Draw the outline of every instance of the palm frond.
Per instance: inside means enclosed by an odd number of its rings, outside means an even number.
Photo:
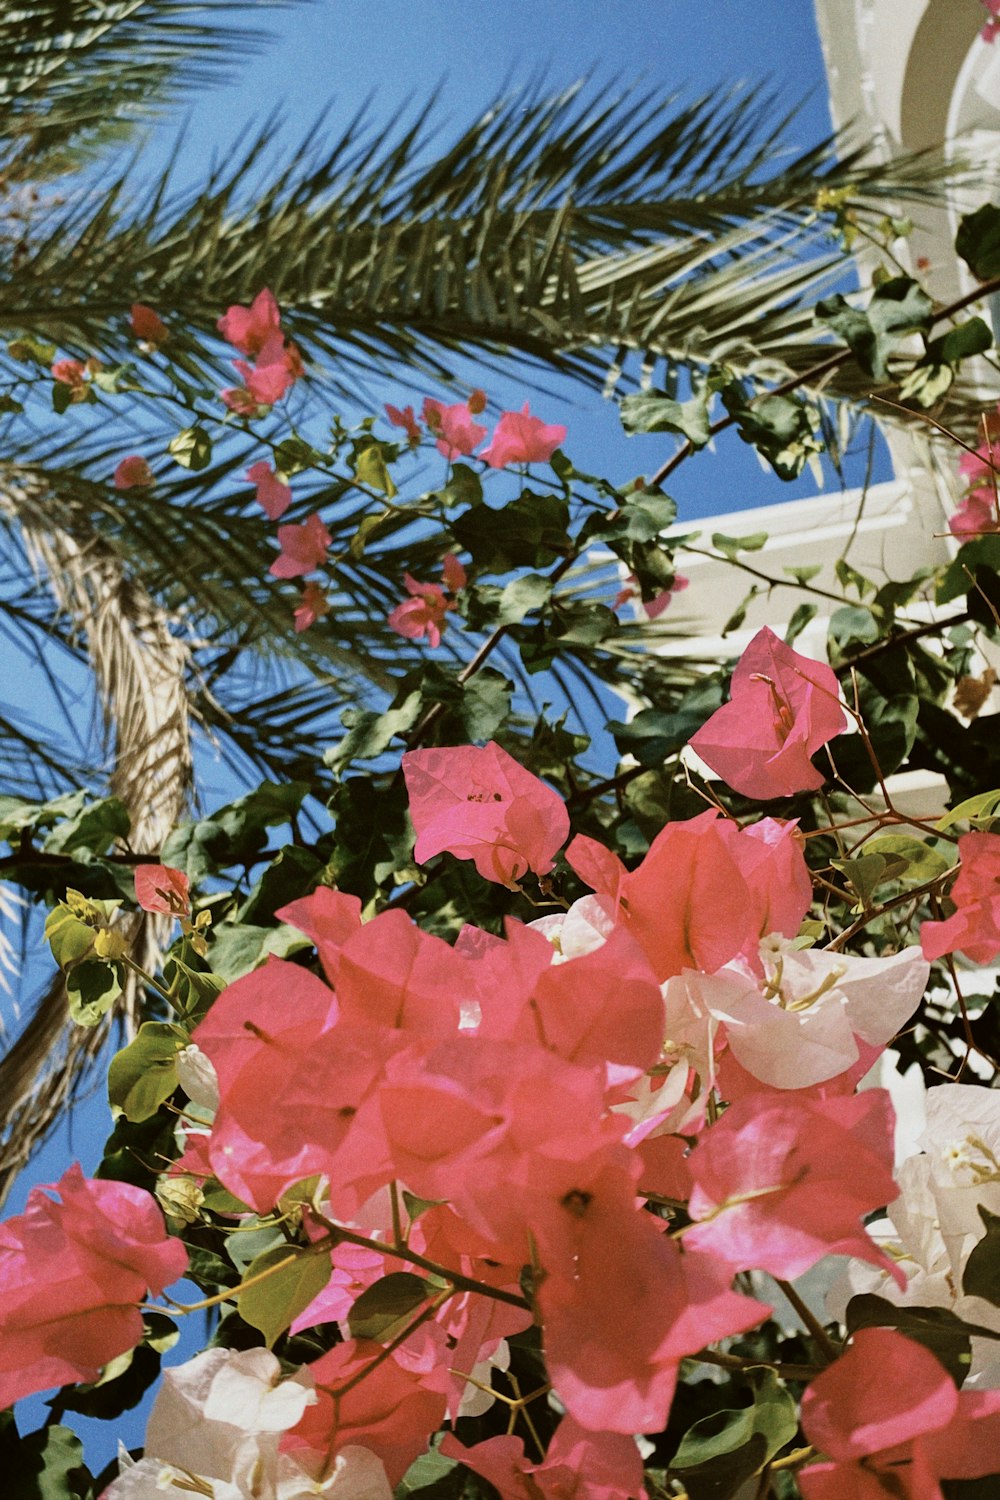
[[[886,201],[933,202],[941,196],[942,163],[927,153],[881,166],[865,165],[856,152],[838,162],[834,140],[778,161],[762,128],[774,100],[748,91],[686,103],[623,91],[613,95],[578,87],[553,97],[530,93],[500,100],[442,150],[431,105],[385,145],[365,116],[354,117],[333,141],[311,136],[287,162],[275,164],[266,146],[270,125],[225,169],[219,168],[194,194],[171,200],[167,176],[139,191],[125,178],[86,193],[52,218],[0,285],[0,326],[33,330],[80,350],[107,347],[109,325],[138,297],[203,338],[225,306],[269,285],[287,308],[293,335],[328,365],[328,382],[345,397],[374,369],[417,368],[425,378],[448,378],[453,355],[472,349],[496,357],[504,351],[596,381],[616,348],[661,349],[663,291],[702,266],[719,268],[782,245],[786,264],[814,251],[820,235],[813,206],[820,189],[844,189],[881,215]]]
[[[250,4],[277,6],[288,0],[216,0],[211,4],[179,0],[10,0],[0,11],[0,154],[7,182],[46,178],[75,168],[100,149],[125,137],[130,127],[181,94],[217,82],[234,63],[252,51],[261,38],[258,32],[217,26],[220,14],[243,18]]]

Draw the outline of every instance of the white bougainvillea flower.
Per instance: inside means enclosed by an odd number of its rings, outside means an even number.
[[[970,1084],[944,1084],[929,1089],[926,1098],[926,1127],[919,1143],[929,1165],[929,1178],[936,1217],[956,1274],[968,1254],[968,1239],[978,1240],[984,1231],[979,1206],[1000,1214],[1000,1091]]]
[[[247,1496],[257,1500],[271,1500],[275,1497],[280,1438],[316,1399],[311,1379],[305,1371],[285,1381],[277,1357],[260,1348],[239,1351],[213,1347],[180,1366],[166,1370],[148,1421],[141,1474],[129,1468],[109,1489],[106,1500],[134,1500],[163,1493],[163,1471],[194,1475],[214,1485],[213,1500]]]
[[[878,1246],[901,1267],[907,1278],[906,1288],[900,1288],[892,1276],[869,1263],[853,1258],[829,1291],[826,1304],[829,1315],[843,1322],[848,1302],[856,1295],[874,1294],[899,1306],[947,1308],[968,1324],[991,1329],[1000,1335],[1000,1308],[962,1291],[962,1279],[969,1254],[983,1233],[982,1221],[977,1218],[977,1234],[965,1235],[955,1263],[938,1224],[932,1160],[927,1154],[908,1158],[894,1172],[902,1194],[888,1208],[887,1216],[866,1226]],[[971,1341],[971,1365],[964,1387],[968,1389],[1000,1389],[1000,1341],[974,1336]]]
[[[219,1085],[215,1068],[210,1058],[196,1044],[191,1044],[178,1051],[176,1062],[178,1080],[191,1102],[213,1113],[219,1108]]]
[[[704,1124],[705,1102],[715,1084],[714,1045],[718,1025],[712,1005],[723,1004],[730,991],[738,992],[746,980],[724,970],[714,976],[687,969],[661,986],[664,1003],[664,1039],[659,1067],[628,1087],[626,1098],[613,1104],[613,1111],[627,1115],[633,1123],[626,1140],[632,1146],[653,1135],[696,1133]]]
[[[773,934],[760,945],[763,981],[732,964],[714,977],[730,976],[726,986],[717,988],[708,1001],[714,1017],[725,1024],[728,1043],[739,1064],[763,1083],[778,1089],[798,1089],[822,1083],[848,1070],[859,1058],[858,1039],[870,1046],[884,1047],[915,1012],[926,985],[929,968],[918,948],[908,948],[892,956],[869,959],[811,949],[796,949],[792,942]]]
[[[554,963],[584,956],[603,946],[616,923],[609,901],[599,896],[589,895],[575,901],[567,911],[536,919],[527,925],[542,932],[550,941],[555,951]]]

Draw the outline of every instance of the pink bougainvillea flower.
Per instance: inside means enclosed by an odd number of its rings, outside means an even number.
[[[141,303],[131,305],[130,325],[136,337],[146,343],[155,346],[165,342],[170,335],[165,323],[151,307]]]
[[[453,553],[446,553],[442,561],[442,573],[446,589],[455,594],[465,588],[468,580],[466,570],[460,560]]]
[[[280,578],[291,578],[305,575],[317,569],[323,562],[333,539],[318,514],[313,513],[304,524],[289,524],[279,527],[277,534],[281,551],[268,570],[274,576]]]
[[[950,952],[961,951],[976,963],[989,963],[1000,951],[1000,835],[983,832],[971,832],[960,837],[958,844],[960,871],[948,895],[956,907],[955,914],[943,921],[925,921],[920,928],[921,946],[926,959],[933,961]]]
[[[336,986],[340,950],[347,941],[361,927],[361,902],[357,896],[325,886],[320,886],[308,896],[300,898],[275,912],[279,919],[290,924],[306,935],[315,946],[325,975],[332,986]]]
[[[982,486],[992,489],[994,477],[1000,482],[1000,407],[995,411],[984,416],[990,440],[982,442],[975,452],[963,452],[959,460],[959,471],[973,489]]]
[[[397,605],[388,615],[387,622],[393,631],[410,639],[420,639],[426,637],[429,645],[433,650],[439,646],[446,613],[453,607],[441,586],[433,583],[420,583],[407,572],[404,576],[404,583],[411,597]]]
[[[402,763],[417,840],[414,853],[419,864],[444,851],[474,861],[481,876],[513,888],[528,871],[544,876],[552,869],[553,857],[569,833],[569,816],[561,798],[492,740],[485,747],[463,746],[417,750],[405,753]]]
[[[395,1175],[379,1124],[378,1091],[388,1058],[407,1044],[406,1034],[340,1021],[336,997],[324,982],[296,965],[276,960],[227,987],[191,1038],[215,1066],[221,1099],[210,1137],[209,1158],[215,1175],[232,1193],[261,1211],[271,1207],[288,1187],[315,1173],[328,1173],[337,1190],[334,1211],[351,1217],[362,1203]],[[314,1086],[317,1077],[324,1079],[321,1091]]]
[[[235,414],[249,420],[254,419],[266,413],[262,410],[261,405],[244,387],[224,388],[220,393],[220,397],[224,404]]]
[[[690,968],[712,973],[741,953],[752,961],[759,939],[772,931],[795,937],[813,896],[811,882],[794,823],[765,818],[745,829],[711,809],[690,820],[667,824],[654,840],[639,867],[629,873],[613,853],[585,836],[576,836],[567,850],[567,860],[586,883],[620,907],[620,916],[647,953],[661,982]]]
[[[252,367],[242,360],[236,360],[232,363],[243,378],[244,388],[259,406],[271,406],[281,400],[294,383],[294,379],[283,361]]]
[[[416,640],[426,636],[431,648],[436,648],[440,643],[446,613],[455,608],[454,600],[449,596],[465,587],[467,579],[464,567],[453,554],[447,554],[443,560],[443,577],[447,592],[439,584],[418,582],[408,572],[404,574],[404,583],[411,597],[397,605],[390,613],[387,621],[391,629],[405,637]]]
[[[812,765],[810,756],[848,726],[840,703],[837,677],[829,666],[798,654],[765,626],[750,642],[732,675],[730,701],[717,710],[689,741],[693,751],[732,788],[746,797],[767,800],[821,787],[826,777]]]
[[[76,359],[67,357],[55,361],[51,367],[51,374],[57,382],[69,386],[73,394],[72,398],[74,402],[86,399],[88,392],[88,388],[85,378],[87,367],[84,363]]]
[[[1000,528],[996,498],[992,490],[978,489],[967,495],[949,519],[949,529],[954,536],[962,538],[997,532]]]
[[[272,292],[265,288],[254,299],[249,308],[238,305],[230,306],[225,314],[217,321],[217,327],[224,339],[245,354],[252,357],[258,355],[265,345],[280,329],[280,314],[276,300]]]
[[[997,1473],[1000,1462],[1000,1390],[957,1390],[951,1377],[928,1349],[891,1328],[864,1328],[855,1333],[849,1350],[811,1382],[802,1399],[802,1423],[807,1439],[830,1460],[804,1468],[797,1477],[807,1500],[943,1500],[939,1481],[983,1478]]]
[[[297,633],[301,633],[312,626],[317,620],[330,612],[331,605],[325,590],[316,582],[309,582],[304,586],[300,601],[294,612],[294,628]]]
[[[509,921],[506,943],[483,955],[475,971],[482,1018],[477,1035],[507,1039],[546,1048],[579,1065],[609,1064],[612,1077],[620,1070],[630,1080],[658,1062],[663,1036],[663,1001],[654,974],[640,946],[626,930],[609,922],[603,935],[590,928],[595,941],[584,951],[573,954],[557,953],[547,934]]]
[[[396,1486],[413,1460],[425,1451],[429,1438],[445,1417],[446,1396],[433,1388],[434,1382],[404,1368],[398,1360],[391,1357],[376,1361],[384,1352],[379,1344],[348,1339],[327,1352],[307,1367],[316,1387],[317,1402],[305,1411],[298,1425],[283,1437],[280,1449],[309,1471],[319,1474],[326,1470],[329,1460],[341,1450],[360,1445],[374,1453],[384,1464],[390,1485]],[[370,1367],[364,1378],[352,1383],[353,1378]]]
[[[161,1211],[149,1192],[121,1182],[85,1179],[78,1164],[72,1165],[57,1184],[32,1189],[25,1212],[0,1224],[0,1409],[27,1395],[67,1383],[96,1380],[102,1366],[138,1343],[144,1334],[139,1304],[149,1290],[156,1295],[185,1273],[189,1259],[181,1241],[167,1236]]]
[[[486,434],[486,427],[473,421],[473,414],[468,403],[458,403],[447,406],[433,398],[425,398],[422,412],[425,423],[437,439],[437,450],[448,460],[470,455]]]
[[[136,487],[147,488],[155,484],[155,477],[146,459],[139,455],[130,455],[120,461],[115,471],[113,481],[114,487],[119,490],[125,490]]]
[[[568,1415],[560,1423],[541,1464],[529,1464],[520,1437],[498,1435],[467,1449],[452,1433],[445,1436],[438,1450],[446,1456],[457,1459],[489,1482],[505,1500],[580,1500],[631,1500],[643,1494],[643,1462],[634,1438],[620,1433],[587,1431]]]
[[[137,904],[144,910],[172,915],[190,915],[190,884],[188,876],[181,870],[161,864],[138,865],[134,872],[135,887]]]
[[[760,1322],[768,1309],[729,1290],[731,1275],[726,1267],[704,1274],[635,1202],[635,1183],[641,1167],[634,1155],[616,1144],[587,1152],[584,1141],[564,1147],[565,1160],[555,1159],[551,1144],[525,1158],[525,1171],[533,1182],[531,1227],[545,1274],[537,1295],[547,1364],[555,1390],[571,1415],[585,1428],[628,1434],[661,1430],[670,1408],[680,1359],[717,1338],[742,1331]],[[514,1200],[523,1192],[517,1167],[508,1178]]]
[[[688,1209],[696,1223],[684,1234],[687,1242],[726,1261],[733,1270],[761,1269],[781,1278],[795,1279],[828,1254],[854,1255],[890,1271],[903,1286],[903,1274],[877,1248],[862,1226],[861,1217],[895,1199],[900,1192],[892,1176],[894,1115],[887,1090],[871,1089],[857,1095],[819,1101],[799,1094],[787,1101],[775,1095],[754,1095],[738,1100],[702,1137],[687,1161],[694,1185]]]
[[[256,499],[271,520],[277,520],[289,507],[292,496],[290,487],[280,479],[272,466],[261,459],[246,470],[246,478],[256,486]]]
[[[689,585],[690,581],[685,575],[675,574],[672,585],[649,600],[643,600],[636,576],[630,573],[625,581],[625,585],[616,596],[611,607],[616,610],[631,602],[650,619],[658,618],[669,606],[675,594],[684,591]]]
[[[548,462],[555,451],[566,438],[567,428],[560,424],[546,424],[531,414],[527,401],[520,412],[505,411],[499,419],[490,444],[479,456],[491,467],[499,469],[511,464],[526,464]]]
[[[389,420],[394,425],[403,428],[406,432],[409,445],[414,448],[419,445],[422,436],[420,424],[415,415],[412,405],[400,409],[388,403],[383,407]]]

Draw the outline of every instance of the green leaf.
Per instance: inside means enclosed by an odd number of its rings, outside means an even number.
[[[454,463],[451,469],[448,482],[441,490],[435,492],[445,506],[463,504],[474,506],[480,504],[483,498],[482,484],[478,473],[468,466],[460,463]]]
[[[754,1390],[753,1404],[746,1408],[717,1411],[694,1424],[685,1434],[669,1469],[681,1475],[691,1500],[730,1500],[745,1482],[795,1437],[798,1429],[797,1407],[790,1393],[781,1386],[774,1371],[765,1367],[756,1367],[745,1372]]]
[[[468,1494],[466,1480],[469,1471],[456,1460],[442,1455],[437,1448],[432,1448],[412,1463],[395,1489],[395,1500],[408,1500],[419,1495],[425,1500],[467,1500]]]
[[[406,693],[401,703],[381,713],[364,709],[348,708],[341,713],[341,721],[349,732],[338,744],[325,752],[323,758],[325,764],[336,771],[356,760],[375,759],[386,751],[394,737],[404,735],[415,726],[424,705],[423,695],[418,688]]]
[[[388,469],[381,447],[376,441],[357,453],[355,463],[355,477],[359,484],[383,493],[391,500],[397,494],[397,488]]]
[[[54,344],[40,341],[30,336],[22,336],[7,342],[7,352],[12,359],[21,363],[30,363],[49,368],[55,359],[57,350]]]
[[[962,1283],[963,1291],[966,1295],[979,1297],[996,1306],[1000,1306],[1000,1215],[994,1214],[981,1204],[976,1207],[985,1227],[985,1234],[975,1244],[966,1262]]]
[[[834,867],[842,871],[859,899],[859,910],[867,910],[870,906],[873,893],[886,876],[887,861],[877,854],[868,853],[852,859],[831,861]]]
[[[271,1348],[277,1339],[320,1293],[329,1281],[332,1269],[329,1252],[317,1253],[297,1250],[286,1244],[266,1249],[254,1258],[247,1269],[246,1281],[273,1267],[282,1267],[237,1295],[236,1299],[239,1312],[244,1321],[264,1334],[267,1347]]]
[[[548,578],[534,573],[528,573],[511,581],[501,591],[496,619],[498,624],[519,624],[527,614],[543,608],[550,598],[552,585]]]
[[[69,1002],[69,1013],[74,1023],[87,1027],[95,1025],[123,991],[124,977],[122,967],[117,963],[94,959],[75,964],[67,973],[65,981]]]
[[[962,546],[939,579],[935,594],[936,603],[943,604],[971,593],[973,586],[970,573],[974,579],[982,568],[994,573],[1000,572],[1000,535],[991,534],[973,539]]]
[[[503,574],[520,567],[535,568],[547,565],[570,552],[572,546],[568,535],[569,513],[566,501],[555,495],[539,495],[526,492],[498,511],[484,504],[476,505],[456,516],[450,524],[458,545],[470,553],[476,567],[484,572]]]
[[[69,1428],[59,1425],[47,1425],[22,1437],[18,1433],[13,1412],[5,1411],[0,1414],[0,1471],[3,1475],[3,1486],[10,1500],[92,1500],[94,1493],[93,1479],[83,1462],[82,1442]]]
[[[980,318],[974,317],[927,343],[924,355],[900,383],[900,397],[904,400],[914,400],[925,407],[933,405],[951,386],[956,371],[962,360],[988,351],[993,345],[993,335],[988,325]]]
[[[681,403],[663,393],[654,391],[625,397],[620,404],[622,425],[627,434],[650,433],[669,431],[682,435],[696,448],[702,448],[711,438],[707,400],[702,395]]]
[[[73,390],[66,382],[57,381],[52,385],[51,398],[53,411],[58,415],[62,416],[73,402]]]
[[[811,454],[821,452],[824,445],[813,435],[818,416],[803,402],[786,396],[772,395],[756,398],[750,403],[740,383],[733,383],[721,391],[724,404],[736,422],[739,435],[743,441],[754,447],[783,480],[793,480],[801,473]]]
[[[840,293],[817,303],[816,318],[825,323],[845,341],[866,374],[879,381],[888,379],[887,359],[899,341],[910,333],[926,331],[931,326],[933,303],[921,286],[909,277],[899,276],[885,281],[875,289],[865,311],[852,307]]]
[[[963,217],[960,222],[955,241],[955,248],[958,255],[968,266],[978,281],[988,281],[1000,274],[1000,207],[988,202],[974,212]]]
[[[115,1055],[110,1064],[108,1075],[108,1099],[113,1113],[121,1112],[129,1121],[139,1121],[149,1118],[172,1093],[177,1086],[176,1061],[177,1052],[183,1044],[176,1027],[168,1023],[144,1022],[133,1041]]]
[[[552,613],[551,621],[541,621],[533,627],[515,627],[513,633],[518,642],[525,667],[532,673],[544,670],[566,648],[592,648],[618,629],[618,619],[605,604],[564,604]]]
[[[96,854],[106,854],[115,838],[126,838],[130,829],[130,816],[124,804],[115,796],[86,804],[75,814],[59,823],[47,836],[42,846],[45,852],[64,854],[84,849]]]
[[[226,982],[222,976],[201,967],[203,960],[190,949],[189,943],[184,942],[179,949],[186,957],[181,959],[178,952],[172,953],[164,963],[163,976],[187,1025],[191,1026],[205,1014],[224,987]]]
[[[325,455],[306,441],[293,435],[280,442],[274,452],[274,464],[276,471],[287,479],[314,466],[325,462]]]
[[[976,795],[964,800],[948,811],[935,825],[938,830],[945,831],[967,820],[973,828],[984,828],[992,822],[1000,808],[1000,790],[990,790]]]
[[[274,917],[278,909],[306,894],[317,882],[324,868],[323,861],[310,849],[290,844],[278,850],[264,867],[246,900],[232,919],[240,924],[263,925]]]
[[[866,678],[859,678],[859,708],[883,776],[891,775],[905,762],[915,741],[920,700],[915,694],[901,693],[885,697]],[[829,749],[837,769],[850,787],[862,792],[871,790],[876,785],[876,775],[860,735],[840,735],[830,744]]]
[[[944,873],[949,866],[949,861],[945,855],[922,840],[911,836],[894,834],[879,836],[868,841],[864,847],[867,854],[881,856],[886,862],[885,878],[916,884],[922,884]]]
[[[415,1312],[423,1306],[435,1292],[427,1280],[409,1272],[393,1272],[369,1286],[353,1304],[348,1319],[351,1337],[379,1342],[388,1342],[405,1328]]]
[[[130,1183],[153,1193],[157,1177],[179,1153],[175,1137],[176,1119],[157,1114],[144,1121],[133,1124],[120,1115],[105,1146],[104,1153],[95,1173],[96,1178]]]
[[[629,722],[609,721],[605,727],[614,737],[619,753],[631,756],[642,766],[658,767],[669,757],[679,752],[691,737],[720,706],[724,696],[722,684],[716,680],[701,685],[685,694],[674,713],[651,709],[642,709]]]
[[[173,437],[168,444],[168,451],[178,464],[187,469],[195,471],[203,470],[210,464],[212,456],[212,440],[207,431],[199,426],[194,426],[182,430]]]
[[[810,602],[803,602],[798,605],[791,616],[785,631],[784,640],[787,645],[792,645],[797,638],[818,612],[818,607]]]
[[[676,520],[676,502],[669,496],[654,491],[641,489],[629,493],[618,508],[609,515],[599,513],[588,519],[582,534],[586,540],[599,538],[612,545],[617,541],[645,542],[656,541]]]
[[[225,923],[214,931],[209,952],[214,976],[226,983],[230,983],[255,969],[270,955],[282,958],[311,947],[310,940],[296,929],[284,924],[274,927],[262,927],[249,924]]]
[[[762,550],[768,540],[768,532],[757,532],[743,537],[737,538],[730,537],[722,533],[712,533],[712,545],[730,559],[735,559],[740,552],[750,552]]]
[[[264,781],[253,791],[220,809],[201,822],[182,825],[173,831],[164,842],[161,852],[162,862],[183,869],[195,883],[234,865],[253,864],[267,845],[267,828],[288,824],[298,811],[309,789],[306,782],[293,781],[280,783]]]

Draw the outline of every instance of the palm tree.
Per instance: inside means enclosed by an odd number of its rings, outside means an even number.
[[[442,149],[432,103],[385,137],[363,113],[337,135],[314,129],[285,161],[266,149],[267,129],[191,193],[174,195],[168,173],[150,181],[139,160],[120,169],[122,134],[153,109],[219,76],[222,36],[185,0],[28,0],[0,14],[0,324],[9,337],[119,364],[134,352],[123,322],[131,302],[152,303],[170,325],[173,371],[222,383],[222,352],[211,342],[218,312],[270,285],[315,375],[295,421],[305,423],[322,401],[356,402],[373,378],[447,386],[461,356],[529,371],[536,380],[555,370],[589,384],[634,382],[643,367],[697,373],[723,357],[732,370],[775,380],[812,370],[818,358],[810,301],[844,269],[814,208],[821,190],[876,220],[898,201],[929,202],[941,193],[941,163],[927,156],[876,167],[828,142],[774,159],[776,99],[743,90],[684,102],[632,90],[523,91],[500,98]],[[38,657],[56,647],[90,666],[106,720],[107,763],[71,756],[11,708],[0,707],[0,740],[8,754],[4,791],[110,785],[133,814],[132,846],[155,851],[191,792],[193,725],[272,776],[293,773],[303,762],[301,746],[340,705],[366,700],[419,661],[419,648],[384,633],[401,551],[396,523],[338,571],[342,596],[327,628],[295,636],[285,603],[266,582],[268,533],[232,482],[246,455],[244,433],[218,444],[209,467],[123,498],[105,481],[129,427],[109,396],[68,430],[12,408],[4,421],[0,516],[10,563],[0,614],[9,633]],[[9,1179],[46,1132],[102,1032],[67,1033],[63,990],[54,984],[0,1066],[1,1129]],[[367,499],[331,480],[312,488],[338,544],[356,533]],[[143,452],[162,450],[179,424],[176,412],[142,419]],[[0,374],[16,390],[26,367],[9,353]],[[608,654],[608,673],[635,671],[633,654]]]

